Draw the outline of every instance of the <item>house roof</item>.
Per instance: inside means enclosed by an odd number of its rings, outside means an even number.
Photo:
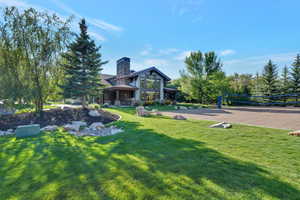
[[[107,86],[112,86],[112,84],[107,80],[110,79],[116,76],[112,75],[106,74],[101,74],[101,80],[102,84],[103,84]]]
[[[133,77],[137,76],[142,73],[149,71],[155,71],[168,81],[169,81],[172,79],[170,78],[166,75],[160,71],[160,70],[153,66],[153,67],[146,68],[146,69],[135,72],[129,75],[129,77]]]
[[[146,69],[131,73],[131,74],[120,77],[121,78],[126,78],[135,77],[142,73],[149,71],[154,71],[161,75],[162,77],[168,81],[172,80],[166,75],[159,70],[155,67],[154,66],[152,67],[146,68]],[[102,74],[101,75],[102,80],[101,78],[102,85],[103,84],[107,86],[113,86],[111,82],[110,83],[110,79],[112,79],[116,77],[116,75]]]

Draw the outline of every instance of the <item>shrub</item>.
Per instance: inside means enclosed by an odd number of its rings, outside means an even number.
[[[99,109],[102,107],[98,104],[91,104],[90,103],[89,108],[98,110]]]
[[[165,100],[164,103],[166,105],[171,105],[172,103],[172,101],[170,100]]]
[[[149,106],[154,104],[155,102],[150,100],[149,101],[145,101],[143,104],[143,106]]]

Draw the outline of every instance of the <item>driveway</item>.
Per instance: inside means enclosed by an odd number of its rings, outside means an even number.
[[[179,114],[191,119],[207,120],[221,122],[237,123],[257,126],[261,126],[265,127],[283,129],[296,130],[300,130],[300,108],[288,107],[229,107],[225,107],[222,109],[204,109],[182,110],[170,111],[162,112],[162,114],[169,116],[173,116]]]

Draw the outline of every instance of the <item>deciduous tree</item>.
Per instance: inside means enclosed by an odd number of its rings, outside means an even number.
[[[19,11],[16,7],[9,7],[4,10],[3,15],[3,21],[0,26],[1,49],[6,56],[3,63],[2,63],[5,68],[10,68],[13,79],[7,81],[8,85],[10,83],[15,84],[18,89],[22,90],[22,92],[18,92],[18,96],[22,98],[28,96],[34,101],[36,112],[41,114],[43,109],[43,105],[50,91],[49,88],[52,77],[53,74],[51,72],[61,52],[65,50],[66,45],[72,34],[70,30],[70,19],[66,20],[62,20],[55,14],[51,15],[45,12],[40,12],[32,8],[27,9],[23,11]]]

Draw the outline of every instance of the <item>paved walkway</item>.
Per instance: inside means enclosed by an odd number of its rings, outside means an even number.
[[[181,110],[162,112],[162,114],[169,116],[179,115],[177,114],[183,115],[188,118],[195,119],[215,121],[221,122],[223,121],[231,123],[236,123],[252,125],[257,126],[261,126],[273,128],[295,130],[300,130],[300,108],[288,107],[230,107],[226,107],[222,109],[204,109],[185,110]]]

